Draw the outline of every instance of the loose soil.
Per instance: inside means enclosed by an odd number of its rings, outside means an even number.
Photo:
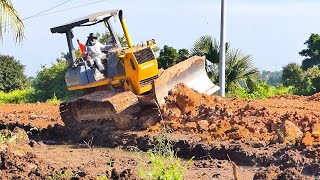
[[[239,179],[313,179],[320,176],[320,161],[319,157],[320,149],[320,94],[309,96],[281,95],[264,100],[245,100],[225,98],[200,94],[181,84],[169,93],[165,105],[162,109],[162,119],[158,114],[158,110],[152,110],[144,111],[143,118],[148,117],[143,125],[147,129],[139,130],[104,132],[94,129],[87,129],[77,132],[65,128],[59,114],[59,105],[45,104],[0,105],[0,125],[1,129],[23,128],[31,140],[21,145],[5,145],[0,153],[2,163],[8,159],[9,165],[1,165],[0,170],[1,177],[13,178],[16,173],[23,178],[29,177],[40,178],[71,172],[75,179],[94,179],[98,176],[104,175],[112,179],[138,179],[137,167],[141,159],[139,154],[126,151],[135,147],[143,152],[151,148],[160,134],[175,142],[174,148],[178,156],[187,160],[194,157],[184,179],[233,179],[233,167],[236,167]],[[20,149],[29,153],[22,154],[18,160],[16,155],[11,153],[10,149]],[[93,140],[93,148],[89,148],[87,143]],[[11,164],[16,164],[17,168],[13,168]]]

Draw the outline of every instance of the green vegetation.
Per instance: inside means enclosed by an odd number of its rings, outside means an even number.
[[[253,67],[252,59],[251,55],[247,55],[243,54],[240,50],[236,49],[232,50],[227,51],[226,59],[226,92],[233,91],[235,90],[238,85],[240,85],[244,87],[249,87],[249,91],[250,89],[249,83],[256,83],[259,76],[259,72],[258,69]],[[217,75],[215,79],[216,81],[214,82],[218,82],[218,77]],[[218,74],[218,72],[215,73]]]
[[[298,53],[302,56],[306,58],[302,61],[302,67],[305,71],[306,70],[315,66],[319,66],[320,64],[320,35],[312,33],[308,40],[304,43],[308,47],[300,52]]]
[[[53,104],[60,104],[61,102],[62,101],[58,99],[54,93],[54,96],[50,99],[46,100],[46,103]]]
[[[154,147],[146,153],[148,160],[149,161],[139,165],[139,175],[142,179],[167,180],[182,180],[185,173],[192,159],[191,159],[184,165],[181,160],[177,157],[173,149],[173,142],[161,136],[155,141]]]
[[[319,67],[320,63],[320,35],[312,33],[309,38],[305,43],[307,48],[298,53],[305,58],[303,60],[301,66],[296,63],[290,63],[283,67],[282,83],[286,86],[293,86],[293,93],[299,95],[311,95],[315,93],[320,92],[320,71]]]
[[[160,51],[160,53],[158,58],[158,62],[159,68],[167,69],[168,68],[184,60],[186,60],[189,56],[189,51],[186,49],[180,49],[178,50],[174,48],[167,45],[165,45]]]
[[[289,63],[289,64],[283,67],[283,71],[282,82],[285,86],[292,86],[293,88],[293,93],[299,95],[311,95],[320,91],[320,69],[317,67],[313,67],[303,71],[302,67],[295,63]]]
[[[25,103],[38,102],[36,101],[43,102],[47,102],[55,104],[60,103],[61,100],[67,99],[77,93],[77,92],[68,91],[66,85],[64,78],[66,73],[67,65],[66,61],[62,58],[56,60],[58,61],[50,67],[42,66],[42,70],[39,71],[36,78],[28,78],[28,81],[24,76],[24,85],[16,88],[14,87],[7,88],[6,91],[0,91],[0,104],[17,103]],[[0,75],[0,87],[2,87],[7,83],[2,83],[7,79]],[[7,81],[11,83],[16,83],[15,86],[17,86],[19,78],[13,78]],[[8,68],[2,71],[5,73],[9,73]],[[14,72],[16,77],[17,72]]]
[[[16,137],[18,136],[11,131],[9,130],[2,130],[4,131],[0,131],[0,143],[14,143],[16,142],[18,137]]]
[[[27,84],[27,79],[25,75],[24,74],[24,66],[17,60],[13,58],[15,57],[10,56],[0,55],[0,91],[9,92],[13,90],[26,88]]]
[[[36,90],[37,100],[43,102],[44,102],[51,99],[52,100],[56,99],[59,100],[65,100],[71,97],[72,97],[78,93],[77,91],[68,91],[67,86],[65,82],[65,76],[67,69],[67,63],[65,58],[65,56],[62,52],[62,57],[56,60],[56,62],[54,65],[53,63],[51,67],[42,66],[42,70],[39,71],[36,78],[35,78],[33,82],[35,90]]]
[[[263,70],[260,75],[260,77],[263,82],[267,82],[267,84],[274,86],[274,85],[282,83],[281,82],[283,72],[281,71],[273,71],[275,72]]]
[[[61,170],[61,171],[55,173],[54,175],[49,176],[48,175],[46,179],[51,180],[59,180],[70,179],[75,176],[74,175],[70,170],[63,171],[65,170]]]
[[[215,64],[219,63],[220,49],[219,44],[217,40],[208,35],[204,35],[206,36],[202,36],[194,42],[193,48],[191,50],[191,56],[195,55],[200,56],[206,56],[206,59],[210,62],[214,64]],[[229,47],[228,43],[227,46],[227,52],[229,48]]]
[[[1,8],[0,15],[1,18],[0,23],[0,35],[1,41],[3,37],[3,33],[6,32],[7,28],[9,28],[13,31],[16,42],[21,42],[24,38],[24,26],[23,22],[20,17],[16,10],[14,8],[11,0],[1,0],[0,3],[0,10]]]
[[[247,55],[243,53],[238,49],[231,49],[229,44],[227,44],[226,53],[226,72],[225,70],[226,78],[226,92],[232,93],[232,91],[235,91],[239,86],[243,87],[247,87],[247,82],[255,82],[259,75],[258,69],[253,67],[252,59],[251,55]],[[218,66],[220,53],[220,49],[218,41],[211,37],[207,35],[201,37],[195,41],[194,46],[191,50],[191,55],[196,55],[201,56],[205,55],[207,60],[213,64],[209,68],[207,62],[207,70],[209,75],[213,81],[217,84],[219,78],[218,75]]]
[[[254,86],[253,90],[250,91],[245,89],[245,88],[240,87],[235,89],[235,90],[228,93],[227,96],[230,97],[237,97],[241,99],[265,99],[276,95],[287,94],[292,94],[292,87],[286,87],[281,84],[280,84],[273,86],[268,85],[266,82],[262,82],[264,83],[255,83]]]
[[[67,64],[65,60],[59,59],[58,59],[56,64],[54,64],[49,68],[45,67],[47,66],[42,66],[42,70],[38,73],[36,78],[34,82],[34,87],[35,85],[36,92],[41,99],[39,100],[44,101],[53,98],[54,94],[59,99],[67,99],[70,94],[70,93],[67,89],[67,87],[64,79],[67,67]]]
[[[98,175],[97,180],[108,180],[108,177],[105,175],[101,175],[103,176],[99,176]]]
[[[13,104],[26,103],[35,102],[35,89],[33,88],[26,88],[28,89],[16,90],[12,91],[8,93],[6,93],[2,91],[0,91],[0,104]]]
[[[95,35],[100,39],[98,39],[100,43],[105,44],[105,43],[109,43],[111,42],[107,42],[111,40],[110,37],[111,39],[111,34],[107,31],[103,33],[102,34],[98,33]],[[117,38],[118,38],[119,42],[122,46],[127,46],[127,42],[124,36],[125,35],[122,35],[116,34]]]
[[[295,63],[289,63],[288,65],[284,66],[282,71],[274,72],[263,71],[262,74],[258,74],[258,70],[252,66],[252,56],[243,54],[240,50],[230,49],[230,44],[227,44],[226,57],[226,91],[229,97],[237,97],[245,99],[253,99],[268,98],[275,95],[284,94],[311,95],[320,91],[320,35],[316,34],[312,34],[304,44],[308,46],[298,54],[306,58],[302,61],[302,67]],[[191,50],[191,55],[205,55],[207,60],[212,63],[211,67],[207,66],[208,74],[216,84],[218,81],[218,66],[220,49],[218,41],[209,36],[203,36],[194,42],[194,46]]]

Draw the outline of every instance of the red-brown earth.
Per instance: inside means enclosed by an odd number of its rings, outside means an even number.
[[[225,98],[203,95],[181,85],[171,91],[162,110],[162,119],[156,121],[157,111],[149,111],[154,115],[144,125],[147,130],[116,131],[103,134],[92,131],[83,131],[76,135],[70,135],[64,127],[60,117],[58,105],[40,103],[30,104],[0,105],[0,129],[13,129],[17,127],[24,128],[30,138],[22,143],[1,145],[0,152],[1,159],[0,174],[3,179],[20,178],[24,179],[28,177],[39,179],[65,173],[81,179],[94,179],[101,174],[113,179],[138,179],[137,167],[142,158],[137,153],[124,151],[130,147],[134,146],[144,151],[151,149],[154,138],[161,134],[175,142],[174,147],[178,156],[187,159],[194,157],[183,179],[233,179],[232,163],[236,163],[239,179],[313,179],[320,176],[320,162],[319,158],[320,148],[320,94],[309,96],[281,95],[264,100],[245,100]],[[94,147],[89,149],[86,144],[93,136]],[[98,146],[108,147],[112,149],[98,148]]]

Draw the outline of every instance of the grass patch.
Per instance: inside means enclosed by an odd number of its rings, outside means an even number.
[[[98,175],[97,180],[109,180],[107,176],[105,175],[101,176],[99,176]]]
[[[27,133],[22,129],[17,127],[12,131],[9,129],[4,129],[0,130],[0,144],[11,143],[29,143],[29,139]]]
[[[46,103],[53,104],[60,104],[61,102],[61,100],[60,100],[56,97],[55,92],[52,98],[47,100]]]
[[[147,157],[147,161],[145,161],[138,166],[138,170],[140,178],[144,179],[157,180],[182,180],[187,169],[193,158],[190,159],[187,163],[183,163],[180,158],[179,159],[173,149],[174,143],[168,139],[163,136],[160,136],[155,140],[154,147],[148,151],[144,153]]]
[[[2,130],[4,131],[0,131],[0,143],[15,143],[17,141],[18,137],[18,136],[11,131],[9,130]]]
[[[48,176],[44,179],[49,180],[64,180],[78,177],[71,171],[69,170],[61,170],[57,172],[53,175]],[[76,178],[79,179],[79,178],[80,177]]]

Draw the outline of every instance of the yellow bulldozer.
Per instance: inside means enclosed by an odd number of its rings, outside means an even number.
[[[83,91],[83,95],[79,97],[66,101],[60,104],[60,110],[63,121],[68,128],[91,127],[125,129],[129,129],[134,126],[138,114],[143,113],[142,109],[155,103],[161,107],[165,102],[165,98],[170,90],[180,83],[192,88],[201,93],[212,94],[220,88],[211,82],[206,73],[205,66],[205,57],[194,56],[171,67],[162,71],[158,69],[158,63],[153,48],[155,45],[155,40],[150,40],[143,44],[135,46],[132,43],[124,19],[122,10],[111,10],[109,11],[99,12],[50,29],[52,33],[60,33],[66,35],[69,52],[67,57],[68,67],[65,77],[68,90],[79,90]],[[117,45],[106,52],[106,59],[104,60],[105,72],[100,72],[96,66],[89,66],[87,61],[80,57],[76,57],[75,49],[73,43],[73,28],[77,28],[85,26],[92,26],[99,23],[103,24],[107,28],[112,38],[112,43]],[[111,23],[111,17],[119,18],[121,26],[128,46],[122,46]]]

